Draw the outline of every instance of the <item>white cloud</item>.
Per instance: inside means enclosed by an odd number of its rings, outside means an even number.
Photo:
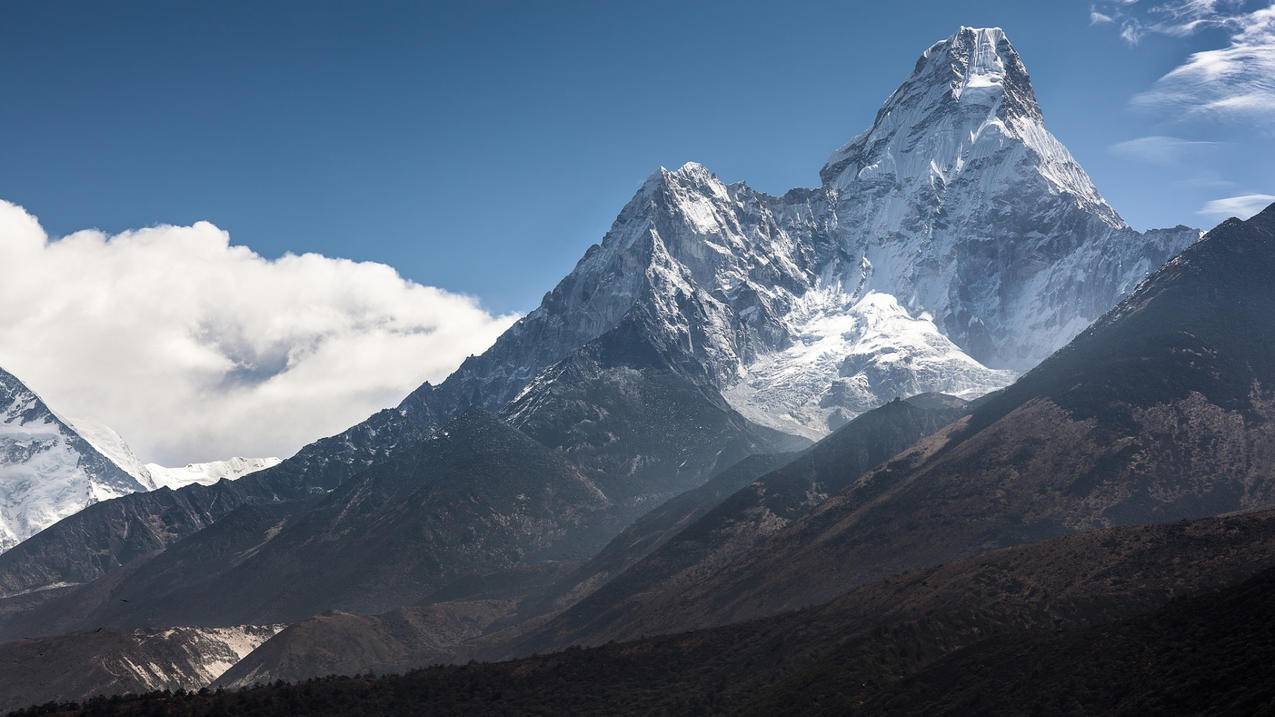
[[[1275,202],[1275,195],[1263,194],[1248,194],[1209,201],[1199,210],[1198,214],[1222,218],[1237,217],[1241,219],[1248,219]]]
[[[398,400],[423,381],[443,379],[469,354],[482,352],[517,317],[489,315],[474,299],[404,280],[390,266],[304,254],[266,260],[246,247],[230,245],[228,233],[205,221],[186,227],[160,226],[107,236],[97,231],[83,231],[50,241],[36,219],[17,206],[0,200],[0,362],[64,414],[95,419],[119,430],[143,459],[172,464],[242,455],[288,455],[311,440],[340,431]]]
[[[1189,160],[1198,159],[1200,155],[1219,143],[1210,141],[1189,140],[1166,136],[1146,136],[1113,144],[1110,148],[1112,154],[1127,159],[1164,166],[1173,165]]]
[[[1091,9],[1090,16],[1090,24],[1092,25],[1109,24],[1114,22],[1114,18],[1095,9]]]

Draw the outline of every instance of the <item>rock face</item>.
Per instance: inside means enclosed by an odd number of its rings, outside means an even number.
[[[8,549],[48,526],[94,503],[148,488],[97,450],[68,423],[51,411],[38,396],[11,374],[0,369],[0,552]]]

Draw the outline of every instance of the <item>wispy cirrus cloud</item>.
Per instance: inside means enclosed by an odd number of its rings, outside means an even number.
[[[1197,213],[1219,219],[1235,216],[1242,219],[1248,219],[1275,202],[1275,195],[1265,194],[1248,194],[1212,200],[1206,203]]]
[[[1172,186],[1198,190],[1221,190],[1232,189],[1237,186],[1236,182],[1221,177],[1217,172],[1207,170],[1194,176],[1173,181]]]
[[[1202,155],[1221,143],[1212,141],[1190,140],[1169,136],[1153,135],[1128,140],[1111,145],[1109,149],[1113,155],[1123,158],[1161,166],[1175,165],[1184,162],[1199,159]]]
[[[1150,33],[1182,38],[1207,30],[1223,30],[1229,34],[1226,46],[1194,53],[1179,66],[1163,76],[1149,89],[1136,95],[1132,101],[1135,106],[1180,114],[1183,118],[1204,116],[1222,119],[1234,119],[1266,126],[1275,126],[1275,2],[1258,6],[1250,0],[1173,0],[1165,2],[1130,3],[1117,0],[1107,0],[1090,10],[1108,17],[1120,30],[1121,38],[1134,46]]]

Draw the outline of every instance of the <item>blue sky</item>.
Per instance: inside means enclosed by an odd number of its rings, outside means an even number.
[[[634,2],[354,3],[6,3],[0,11],[0,58],[7,71],[1,115],[0,197],[27,208],[55,236],[91,226],[111,232],[161,223],[211,221],[267,258],[289,251],[385,262],[417,282],[475,295],[491,312],[528,311],[607,228],[617,211],[654,167],[699,160],[725,179],[776,192],[817,183],[817,170],[831,150],[864,128],[925,47],[962,24],[1003,26],[1029,66],[1050,128],[1069,146],[1113,205],[1135,226],[1212,225],[1219,217],[1198,213],[1210,202],[1251,194],[1275,194],[1275,134],[1250,112],[1189,113],[1169,99],[1146,96],[1160,78],[1187,63],[1191,53],[1228,47],[1240,30],[1235,23],[1214,22],[1185,29],[1155,3],[1011,2],[746,2],[692,3]],[[1233,17],[1270,3],[1203,3]]]

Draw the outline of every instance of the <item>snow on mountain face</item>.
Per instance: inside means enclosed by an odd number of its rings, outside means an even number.
[[[248,474],[275,466],[282,461],[277,457],[259,458],[248,458],[234,457],[226,460],[191,464],[177,468],[171,468],[152,463],[145,466],[155,486],[176,489],[192,484],[211,485],[223,479],[234,480]]]
[[[90,504],[147,489],[145,485],[106,458],[44,404],[39,397],[8,372],[0,370],[0,551],[6,550],[49,525],[82,509]]]
[[[747,375],[723,392],[724,398],[743,415],[760,424],[816,440],[842,424],[892,398],[883,392],[889,386],[900,398],[937,390],[969,398],[1010,383],[1015,375],[1009,371],[992,371],[972,359],[941,334],[926,314],[917,319],[908,314],[891,295],[872,291],[846,310],[843,302],[818,289],[808,293],[791,316],[797,330],[796,340],[786,349],[763,355],[747,367]]]

